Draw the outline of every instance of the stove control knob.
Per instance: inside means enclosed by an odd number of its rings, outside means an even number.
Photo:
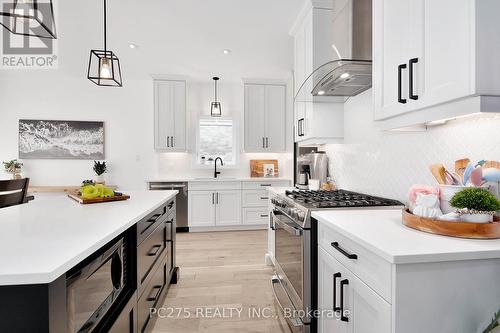
[[[299,210],[297,213],[297,218],[299,221],[303,221],[305,218],[305,214],[304,212]]]

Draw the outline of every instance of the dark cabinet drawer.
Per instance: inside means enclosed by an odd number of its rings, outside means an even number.
[[[144,284],[149,280],[148,276],[156,262],[163,259],[165,253],[167,241],[167,223],[161,222],[156,228],[137,248],[137,274],[139,295],[142,295]]]
[[[151,213],[144,219],[137,223],[137,244],[141,244],[151,233],[160,222],[160,221],[164,220],[167,215],[168,217],[168,204],[167,206],[163,206],[157,209]]]
[[[155,317],[150,317],[150,308],[154,308],[156,306],[161,306],[160,302],[165,294],[167,287],[168,270],[167,265],[167,260],[164,260],[162,263],[154,273],[152,279],[147,285],[144,292],[138,302],[138,329],[140,333],[143,333],[151,330]]]

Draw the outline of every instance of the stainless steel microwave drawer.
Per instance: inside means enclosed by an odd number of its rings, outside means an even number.
[[[167,222],[161,222],[156,228],[137,248],[137,274],[139,295],[141,295],[144,289],[144,285],[149,280],[148,276],[151,272],[156,262],[162,260],[165,256],[167,241]]]

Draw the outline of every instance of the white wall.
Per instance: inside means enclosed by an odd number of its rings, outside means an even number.
[[[76,120],[96,120],[105,122],[105,149],[106,159],[109,163],[108,183],[118,185],[123,188],[145,188],[144,180],[158,177],[197,176],[210,176],[211,170],[191,170],[191,154],[157,154],[153,148],[153,89],[152,80],[127,80],[123,88],[105,88],[97,87],[83,77],[66,76],[63,71],[40,71],[10,72],[0,78],[0,161],[18,157],[18,119]],[[24,160],[26,176],[31,178],[32,185],[59,185],[64,186],[77,185],[84,179],[92,179],[92,161],[69,160]],[[189,83],[188,88],[188,110],[191,118],[196,119],[197,115],[209,113],[209,106],[213,96],[213,86],[211,82]],[[239,119],[242,126],[243,98],[243,85],[235,83],[227,84],[222,83],[220,87],[220,95],[224,113]],[[253,158],[278,158],[285,169],[284,175],[293,176],[292,154],[256,154],[241,156],[241,169],[229,170],[225,174],[233,176],[249,176],[248,159]],[[2,178],[9,177],[3,173]],[[188,138],[192,138],[193,130]]]
[[[429,165],[435,163],[443,163],[453,170],[455,160],[469,156],[472,161],[487,160],[500,160],[500,115],[466,118],[451,122],[443,126],[431,128],[425,132],[400,133],[379,131],[372,120],[372,95],[371,90],[350,99],[345,106],[345,145],[326,145],[322,147],[330,156],[330,170],[338,184],[342,188],[399,199],[405,201],[408,189],[413,184],[437,184],[429,170]]]

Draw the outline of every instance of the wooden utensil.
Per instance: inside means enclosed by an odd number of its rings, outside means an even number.
[[[439,184],[445,185],[447,184],[446,177],[446,169],[443,164],[434,164],[430,166],[430,168],[431,172]]]
[[[485,168],[493,168],[500,169],[500,162],[498,161],[488,161],[482,166]]]
[[[459,175],[462,179],[463,182],[463,177],[465,170],[467,166],[470,162],[470,160],[469,158],[466,158],[462,159],[455,161],[455,173]]]

